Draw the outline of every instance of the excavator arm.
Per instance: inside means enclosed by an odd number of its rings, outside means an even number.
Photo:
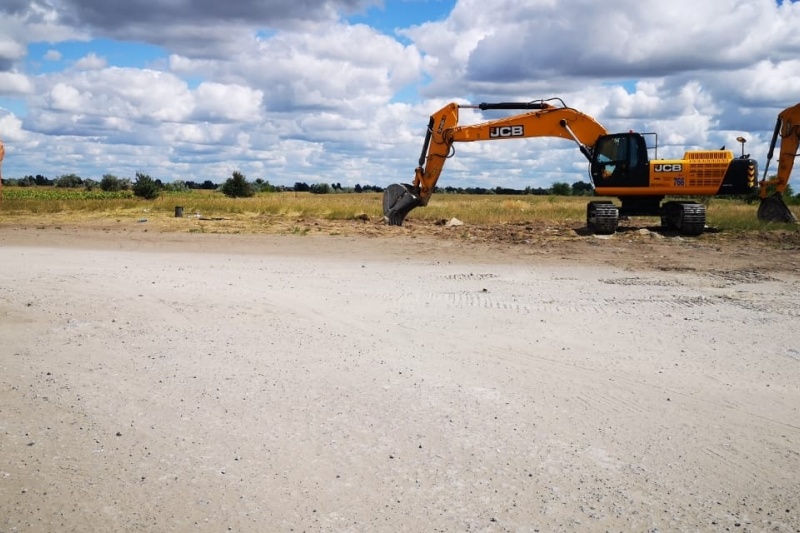
[[[795,159],[799,156],[798,149],[800,142],[800,104],[796,104],[779,113],[771,141],[764,172],[763,177],[759,184],[759,194],[761,201],[758,211],[758,219],[767,222],[797,222],[796,218],[783,200],[782,196],[788,185]],[[779,151],[778,169],[776,176],[769,178],[767,176],[769,165],[773,157],[777,141],[780,136],[781,141]],[[770,192],[774,186],[774,193]]]
[[[556,106],[544,101],[519,103],[484,103],[473,105],[450,104],[431,115],[413,183],[409,184],[392,184],[385,190],[383,201],[384,218],[388,225],[401,225],[410,211],[417,207],[427,205],[447,159],[454,156],[454,143],[537,137],[559,137],[576,142],[581,152],[589,159],[595,142],[600,136],[608,133],[605,128],[591,117],[564,105]],[[458,126],[460,108],[487,110],[524,110],[524,113],[477,124]]]

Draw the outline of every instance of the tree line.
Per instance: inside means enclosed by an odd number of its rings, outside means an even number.
[[[134,195],[146,198],[156,198],[161,191],[176,192],[191,190],[217,190],[231,197],[250,197],[259,192],[309,192],[313,194],[384,192],[384,187],[358,184],[352,187],[346,187],[338,183],[314,183],[296,182],[293,186],[274,185],[260,178],[249,182],[240,171],[234,171],[231,177],[220,185],[208,179],[201,182],[178,180],[166,183],[159,179],[155,179],[146,174],[137,172],[135,179],[121,178],[111,174],[106,174],[99,180],[85,179],[75,174],[65,174],[51,179],[39,174],[3,180],[6,186],[33,187],[53,186],[59,188],[84,188],[88,190],[98,189],[109,192],[132,191]],[[518,189],[502,187],[487,188],[481,187],[437,187],[435,192],[441,194],[500,195],[533,195],[588,196],[593,194],[592,184],[580,181],[571,184],[558,182],[547,188],[542,187]]]

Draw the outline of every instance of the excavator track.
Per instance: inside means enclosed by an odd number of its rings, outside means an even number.
[[[615,233],[618,227],[619,211],[617,207],[610,201],[592,201],[587,204],[587,228],[592,232],[596,234],[609,235]]]
[[[704,204],[692,202],[677,202],[671,201],[664,204],[661,217],[661,224],[664,229],[677,230],[682,234],[687,235],[698,235],[702,234],[705,228],[706,216],[706,210]]]

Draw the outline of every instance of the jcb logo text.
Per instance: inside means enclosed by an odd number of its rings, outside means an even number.
[[[654,172],[682,172],[682,164],[659,164],[654,166]]]
[[[520,125],[514,126],[491,127],[489,132],[490,138],[518,137],[524,136],[524,126]]]

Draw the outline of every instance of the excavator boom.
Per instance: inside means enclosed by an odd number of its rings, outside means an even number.
[[[797,219],[782,199],[783,194],[788,186],[795,159],[798,155],[798,147],[800,143],[800,103],[790,107],[779,113],[771,141],[764,172],[763,178],[759,184],[759,195],[761,200],[758,212],[759,220],[767,222],[797,222]],[[769,166],[779,137],[781,141],[779,151],[778,169],[775,177],[769,178],[767,176]],[[774,192],[770,191],[774,186]]]
[[[576,142],[581,152],[590,160],[593,145],[600,136],[608,133],[605,128],[591,117],[563,104],[559,106],[542,101],[515,103],[485,103],[470,105],[451,103],[431,115],[413,183],[409,184],[392,184],[385,190],[383,202],[384,218],[389,225],[401,225],[408,213],[416,207],[427,205],[447,159],[454,155],[454,143],[536,137],[559,137]],[[486,110],[520,110],[526,112],[477,124],[459,126],[459,112],[462,108]]]

